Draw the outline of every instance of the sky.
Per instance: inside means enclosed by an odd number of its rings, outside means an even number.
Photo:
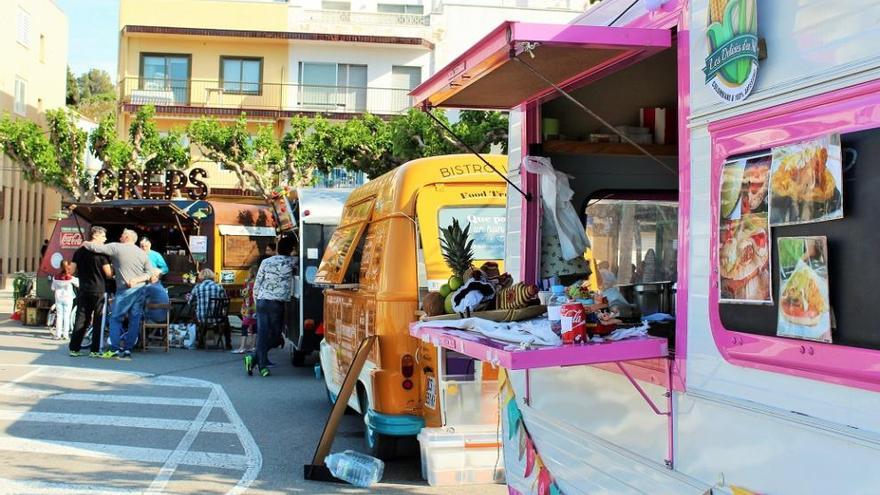
[[[118,0],[55,0],[56,4],[61,8],[68,17],[69,29],[69,51],[68,56],[69,64],[74,74],[79,75],[93,68],[103,69],[110,74],[112,81],[116,79],[118,35],[117,27],[118,19]]]

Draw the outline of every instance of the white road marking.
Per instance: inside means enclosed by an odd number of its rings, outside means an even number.
[[[3,494],[52,495],[105,494],[140,493],[140,490],[125,488],[100,486],[96,485],[73,483],[62,483],[35,481],[25,481],[0,478],[0,484]]]
[[[186,431],[192,427],[193,421],[185,420],[144,417],[104,415],[40,412],[11,410],[6,409],[0,409],[0,421],[15,421],[57,423],[61,424],[107,426]],[[238,432],[233,424],[218,422],[205,422],[200,431],[214,433],[221,433],[234,434]]]
[[[194,421],[193,421],[174,451],[168,458],[158,474],[146,492],[150,494],[158,494],[162,492],[173,474],[181,462],[188,452],[203,426],[207,418],[214,406],[216,394],[212,391],[207,400]]]
[[[256,443],[221,386],[204,380],[172,376],[152,376],[146,373],[106,371],[56,366],[40,366],[1,386],[0,397],[29,398],[44,400],[199,407],[199,412],[194,420],[21,411],[27,404],[9,405],[7,409],[0,408],[0,420],[68,424],[83,424],[114,427],[154,428],[186,432],[175,450],[95,443],[30,439],[0,435],[0,450],[18,453],[83,457],[164,464],[151,485],[151,490],[161,491],[172,477],[178,465],[245,471],[228,493],[241,495],[254,482],[262,467],[262,455]],[[41,373],[63,380],[88,381],[109,385],[152,386],[202,389],[209,392],[208,399],[70,392],[59,383],[46,384],[38,379]],[[24,480],[8,480],[0,477],[0,493],[54,494],[85,493],[141,493],[142,490],[117,489],[95,485]],[[244,455],[189,450],[200,432],[235,434],[244,451]],[[230,422],[207,422],[207,417],[214,408],[222,409]],[[1,367],[34,367],[30,365],[9,364]]]
[[[118,394],[83,393],[69,392],[60,392],[56,390],[43,389],[15,384],[0,390],[0,396],[13,396],[45,400],[57,400],[91,402],[102,402],[158,405],[179,406],[202,407],[206,399],[176,398],[153,396],[141,396]]]
[[[29,378],[38,374],[45,368],[42,367],[38,367],[0,386],[0,393],[4,393],[5,391],[16,388],[18,384],[22,383]]]
[[[47,440],[39,440],[11,437],[5,437],[0,444],[0,451],[94,458],[152,463],[166,463],[175,450],[82,442]],[[195,466],[229,469],[247,469],[251,464],[245,455],[193,451],[185,454],[180,458],[179,464]]]

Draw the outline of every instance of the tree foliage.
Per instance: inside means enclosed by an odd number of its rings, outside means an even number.
[[[155,109],[150,105],[144,105],[136,113],[128,130],[128,141],[118,138],[116,118],[112,115],[107,115],[89,137],[90,150],[103,162],[105,167],[117,170],[126,168],[141,171],[159,171],[169,169],[185,169],[189,167],[191,160],[189,147],[186,143],[184,133],[181,129],[173,129],[165,135],[161,135],[154,121]]]
[[[350,120],[341,125],[341,141],[343,145],[337,147],[346,153],[346,158],[341,163],[348,168],[366,173],[369,177],[377,177],[410,160],[423,157],[457,153],[469,153],[467,147],[457,141],[422,111],[411,109],[408,113],[393,118],[386,122],[374,116],[368,115]],[[434,110],[434,115],[446,125],[469,146],[481,153],[488,152],[493,145],[498,145],[506,153],[507,131],[507,117],[499,112],[463,111],[456,122],[451,123],[443,111]]]
[[[271,198],[274,189],[283,186],[299,187],[310,185],[314,182],[315,167],[311,165],[303,165],[297,158],[297,152],[303,140],[309,138],[319,139],[319,131],[311,132],[300,118],[294,118],[291,123],[291,130],[280,140],[276,139],[274,129],[270,126],[259,126],[253,136],[249,133],[246,116],[242,114],[233,124],[225,124],[214,118],[203,118],[191,123],[188,129],[188,134],[203,156],[207,159],[221,164],[235,173],[242,189],[254,190],[265,199]]]
[[[77,127],[78,116],[66,109],[50,110],[45,113],[48,132],[34,122],[22,119],[13,119],[6,115],[0,118],[0,146],[5,154],[20,166],[26,180],[30,182],[38,182],[56,190],[69,200],[80,201],[89,201],[93,200],[85,158],[87,133]]]
[[[115,113],[117,97],[116,89],[109,74],[105,71],[94,68],[76,77],[68,66],[67,73],[67,92],[66,103],[74,108],[81,114],[86,117],[99,122],[107,116]]]

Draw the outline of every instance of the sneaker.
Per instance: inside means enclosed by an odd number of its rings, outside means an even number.
[[[84,356],[84,353],[77,351],[69,351],[69,356],[72,357],[79,357]]]
[[[244,363],[247,374],[250,376],[253,374],[253,366],[254,368],[253,356],[249,354],[248,354],[244,356]]]
[[[260,374],[262,377],[266,377],[270,376],[270,372],[268,368],[261,368],[260,370]]]
[[[121,356],[122,359],[128,359],[130,360],[132,356],[131,351],[126,349],[127,350],[122,351]]]
[[[89,355],[90,358],[99,358],[101,357],[101,353],[97,352],[90,352]]]
[[[109,350],[100,355],[100,357],[104,359],[118,359],[119,357],[119,353],[118,351]]]

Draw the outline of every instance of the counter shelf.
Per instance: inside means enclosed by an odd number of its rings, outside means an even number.
[[[523,401],[526,406],[531,404],[530,369],[614,363],[656,415],[667,416],[667,455],[665,461],[667,468],[673,469],[674,447],[672,406],[672,372],[673,360],[668,347],[667,339],[649,336],[621,340],[612,342],[569,344],[553,347],[522,348],[516,344],[494,340],[475,332],[443,327],[440,320],[435,325],[418,327],[415,323],[410,325],[410,335],[438,347],[454,351],[472,358],[511,370],[525,370],[525,390]],[[621,362],[662,358],[666,363],[666,410],[661,410]]]

